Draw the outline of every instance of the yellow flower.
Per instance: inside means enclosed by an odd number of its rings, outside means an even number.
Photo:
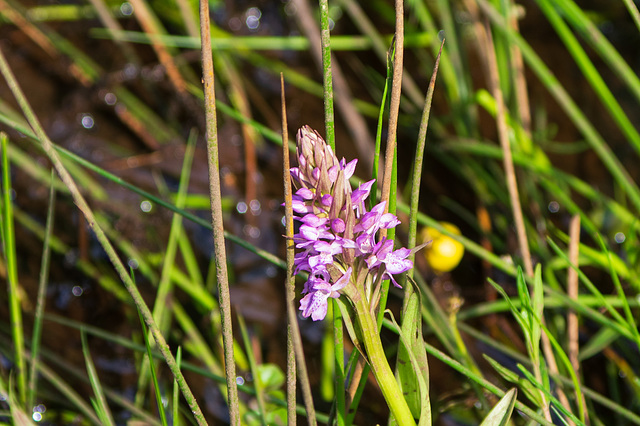
[[[425,257],[431,268],[438,274],[453,270],[460,262],[464,253],[464,247],[461,243],[431,227],[426,227],[422,230],[420,235],[422,242],[432,241],[423,251]],[[439,222],[443,227],[452,234],[462,235],[458,227],[448,222]]]

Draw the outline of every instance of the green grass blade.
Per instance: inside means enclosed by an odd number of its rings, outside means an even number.
[[[161,392],[152,355],[151,341],[152,341],[145,324],[144,319],[138,311],[139,318],[141,322],[142,332],[143,339],[145,343],[147,354],[146,360],[149,361],[144,364],[148,366],[156,399],[156,402],[160,418],[163,426],[167,426],[168,424]]]
[[[464,375],[468,379],[477,383],[490,392],[499,397],[503,397],[506,393],[487,380],[476,374],[458,362],[448,356],[436,348],[429,344],[425,344],[426,352],[443,362],[450,367]],[[534,410],[520,402],[515,402],[515,408],[520,411],[528,417],[542,425],[552,426],[552,423],[548,422]]]
[[[578,425],[585,426],[585,423],[581,421],[572,413],[568,411],[548,389],[546,386],[538,382],[530,372],[523,366],[519,364],[519,371],[541,392],[542,392],[547,399],[552,402],[552,407],[566,415],[570,420],[574,422]]]
[[[21,426],[29,426],[34,424],[31,419],[27,413],[23,410],[22,405],[18,400],[13,389],[12,377],[10,377],[9,386],[9,390],[8,392],[1,388],[4,388],[3,383],[0,387],[0,391],[2,392],[3,397],[8,398],[9,402],[9,412],[14,425]]]
[[[178,240],[182,232],[182,216],[176,213],[173,214],[169,236],[162,263],[162,268],[152,312],[154,318],[160,330],[163,334],[167,334],[171,323],[171,310],[166,307],[171,304],[170,298],[173,291],[173,282],[171,279],[171,273],[175,266],[175,258],[178,246]],[[186,148],[182,166],[176,203],[176,207],[181,209],[184,208],[184,204],[189,183],[192,161],[195,150],[195,144],[197,140],[197,133],[192,131]],[[147,370],[143,367],[138,382],[139,396],[141,396],[143,391],[146,387],[146,383],[148,379]]]
[[[588,14],[588,10],[581,9],[573,0],[554,0],[554,6],[563,13],[563,16],[598,53],[602,57],[604,64],[612,69],[615,73],[627,86],[636,99],[640,102],[640,79],[637,74],[618,52],[608,39],[601,31],[596,24],[589,19]],[[628,0],[623,0],[626,4]]]
[[[172,425],[175,426],[180,426],[180,420],[179,409],[180,405],[179,394],[179,388],[176,381],[174,379],[173,386],[173,391],[172,396],[173,400]],[[182,350],[181,346],[178,346],[176,356],[176,362],[179,369],[182,361]]]
[[[620,279],[614,267],[613,260],[613,255],[604,243],[601,237],[598,241],[602,251],[606,254],[609,265],[609,273],[612,279],[620,301],[621,299],[623,311],[625,315],[629,330],[633,333],[636,345],[640,348],[640,333],[638,329],[637,321],[632,312],[629,304],[627,296],[620,281]]]
[[[508,425],[517,399],[517,388],[513,388],[506,393],[484,419],[480,426],[504,426]]]
[[[558,12],[552,5],[550,0],[538,0],[537,2],[545,15],[567,47],[575,62],[580,68],[589,83],[623,133],[636,151],[640,155],[640,135],[636,130],[601,76],[576,38],[571,32],[567,24],[563,21]]]
[[[253,346],[250,338],[247,329],[244,319],[240,313],[238,313],[237,317],[246,353],[248,358],[250,370],[253,378],[256,398],[258,405],[258,411],[262,425],[267,425],[267,412],[265,408],[264,395],[264,388],[261,377],[253,350]]]
[[[14,350],[14,359],[18,398],[21,404],[25,404],[27,396],[27,374],[24,356],[24,334],[20,296],[20,287],[18,279],[14,222],[12,192],[8,151],[8,137],[4,132],[0,132],[0,141],[2,172],[2,207],[1,214],[2,240],[4,244],[3,250],[6,262],[8,291],[8,300]]]
[[[89,378],[94,394],[95,399],[94,406],[102,424],[115,425],[112,415],[105,398],[101,383],[96,371],[95,366],[92,360],[87,341],[85,332],[81,329],[81,334],[82,350],[85,360],[86,367]]]
[[[630,199],[636,210],[640,211],[640,191],[629,174],[597,131],[550,70],[530,46],[520,35],[513,32],[502,18],[486,0],[479,0],[480,7],[486,13],[496,29],[505,34],[512,43],[516,44],[521,51],[525,60],[546,87],[549,92],[560,105],[576,126],[596,153],[614,179]]]
[[[49,279],[49,265],[51,249],[50,246],[50,241],[53,230],[55,199],[55,189],[53,184],[55,177],[54,171],[51,170],[50,178],[51,180],[48,209],[43,244],[43,251],[40,272],[38,292],[34,317],[34,323],[31,344],[31,366],[29,380],[29,392],[28,401],[26,406],[30,407],[34,406],[34,402],[37,391],[37,365],[39,361],[39,351],[41,338],[43,315],[45,306],[47,287]]]
[[[117,344],[143,354],[146,350],[145,346],[134,342],[119,335],[111,333],[96,327],[88,326],[82,323],[59,316],[49,314],[45,314],[45,319],[50,320],[55,322],[77,330],[84,329],[87,333]],[[183,369],[222,384],[226,383],[223,375],[213,373],[210,366],[207,362],[205,368],[201,367],[189,362],[183,361],[181,364]],[[282,407],[286,407],[286,401],[269,396],[269,401],[274,403]],[[182,308],[177,303],[176,314],[177,321],[182,316],[188,317]],[[244,385],[239,387],[242,391],[252,395],[256,392],[250,387]],[[327,413],[319,413],[318,418],[319,422],[326,423],[328,419]],[[304,406],[297,406],[296,410],[300,414],[306,414]],[[162,359],[163,355],[155,351],[152,356],[156,359]],[[196,327],[191,323],[192,327],[197,331]],[[202,340],[203,344],[208,347],[203,339]]]

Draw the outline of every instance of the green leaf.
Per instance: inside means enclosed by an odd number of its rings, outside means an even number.
[[[406,302],[402,317],[402,335],[406,336],[408,346],[404,344],[399,346],[396,370],[399,384],[409,407],[414,417],[420,419],[421,424],[430,417],[430,413],[428,393],[429,376],[428,363],[422,333],[422,321],[420,309],[421,305],[419,288],[411,278],[407,277],[409,282],[413,287],[413,291],[407,294],[409,298]],[[426,386],[427,395],[423,395],[420,391],[420,379]],[[411,355],[413,355],[417,365],[412,362]]]
[[[400,346],[411,348],[406,353],[413,371],[413,376],[418,388],[412,396],[416,394],[420,395],[419,419],[418,426],[432,425],[429,394],[428,379],[428,368],[427,364],[425,344],[422,338],[421,325],[417,327],[416,332],[414,335],[409,335],[399,326],[390,310],[384,312],[388,313],[391,321],[394,325],[400,337],[401,342]],[[415,292],[414,292],[407,306],[414,303],[419,303],[419,300]],[[409,405],[409,399],[405,395],[405,399]],[[406,390],[403,388],[402,393],[406,395]],[[422,358],[422,352],[424,352],[424,357]],[[412,309],[418,309],[417,307]]]
[[[517,388],[513,388],[506,393],[484,419],[480,426],[503,426],[508,424],[517,398]]]

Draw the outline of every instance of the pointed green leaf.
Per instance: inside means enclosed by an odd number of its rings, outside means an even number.
[[[414,417],[419,419],[420,413],[421,399],[415,371],[411,363],[409,352],[413,350],[413,343],[411,341],[412,347],[407,347],[401,344],[398,349],[397,362],[396,369],[398,377],[398,382],[409,407]],[[421,323],[421,319],[418,306],[418,297],[414,291],[409,297],[402,319],[402,333],[408,336],[415,336],[418,327],[418,323]]]
[[[504,426],[508,424],[517,398],[517,388],[513,388],[504,395],[496,405],[488,414],[483,421],[480,426]]]

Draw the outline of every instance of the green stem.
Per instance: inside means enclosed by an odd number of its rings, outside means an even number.
[[[329,26],[329,13],[328,0],[320,0],[321,26],[321,37],[322,59],[323,76],[324,98],[324,109],[326,133],[326,141],[335,152],[335,138],[334,119],[333,96],[332,74],[331,61],[330,33]]]
[[[386,358],[376,323],[373,318],[366,301],[364,297],[352,297],[357,317],[361,328],[365,348],[368,360],[377,382],[381,389],[384,397],[397,423],[401,425],[415,425],[415,421],[413,417],[402,393],[397,384],[394,374],[391,369]]]
[[[4,251],[6,263],[7,285],[8,293],[11,329],[14,346],[14,362],[16,367],[17,385],[19,400],[22,405],[26,402],[26,367],[24,357],[24,336],[22,314],[20,301],[15,240],[15,235],[13,223],[13,202],[10,197],[11,188],[10,171],[8,151],[8,137],[3,131],[0,135],[0,148],[2,168],[2,210],[0,214],[0,221],[4,227]]]

